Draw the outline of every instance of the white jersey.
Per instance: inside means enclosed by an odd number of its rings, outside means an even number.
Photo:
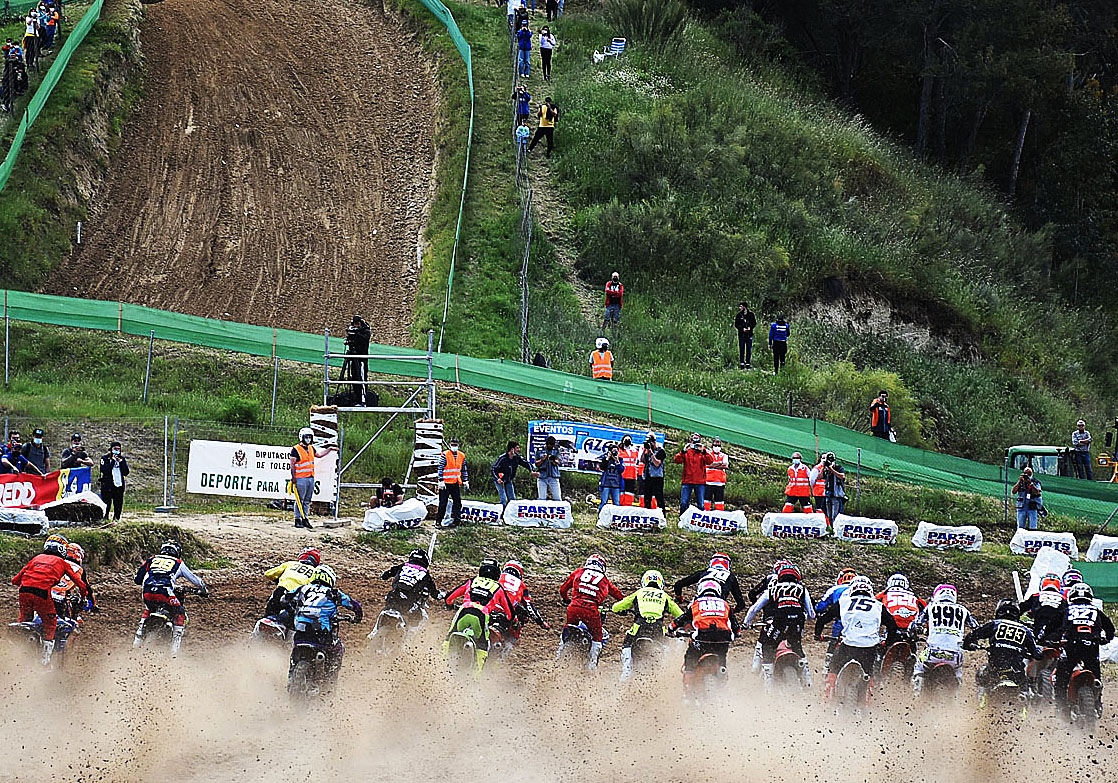
[[[875,598],[867,596],[851,596],[848,589],[838,599],[842,629],[842,643],[850,647],[867,648],[877,645],[880,641],[880,628],[882,624],[882,613],[885,609],[883,604]]]
[[[967,608],[958,603],[936,602],[928,605],[921,613],[914,624],[917,628],[926,625],[928,633],[927,642],[929,648],[957,652],[961,652],[963,638],[968,628],[977,628],[978,624]]]

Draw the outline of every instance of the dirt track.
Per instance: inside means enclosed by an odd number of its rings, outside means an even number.
[[[47,286],[46,292],[126,301],[205,316],[314,331],[344,328],[353,312],[362,312],[373,327],[374,340],[399,343],[407,339],[414,297],[417,251],[433,184],[435,88],[418,43],[382,8],[324,0],[289,3],[276,0],[168,0],[147,7],[142,36],[146,64],[145,99],[126,129],[115,165],[84,228],[83,245]]]

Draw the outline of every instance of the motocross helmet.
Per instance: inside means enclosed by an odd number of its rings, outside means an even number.
[[[325,564],[317,567],[311,581],[314,584],[321,584],[332,588],[336,586],[336,575],[333,569]]]
[[[510,560],[503,566],[502,573],[513,575],[522,581],[524,578],[524,567],[519,561]]]
[[[1019,608],[1017,602],[1011,598],[1003,598],[997,604],[994,615],[995,619],[1012,620],[1017,621],[1020,616]]]
[[[1090,603],[1094,602],[1094,594],[1092,589],[1089,584],[1081,581],[1073,585],[1068,593],[1068,602],[1077,604]]]
[[[408,559],[409,564],[420,566],[424,568],[429,567],[429,559],[426,551],[417,548],[412,550],[409,554]]]
[[[311,547],[307,547],[297,556],[297,561],[303,563],[307,563],[316,567],[321,564],[321,553],[318,549]]]
[[[721,568],[729,571],[731,568],[731,560],[729,555],[721,552],[713,554],[708,567],[713,568]]]
[[[585,560],[584,568],[598,571],[604,574],[606,569],[606,561],[604,557],[598,554],[592,554]]]
[[[778,582],[800,582],[802,579],[800,569],[788,561],[775,575]]]
[[[932,602],[936,602],[957,603],[957,590],[955,586],[950,584],[940,584],[934,590],[932,596]]]
[[[850,583],[857,575],[856,571],[851,568],[844,568],[839,574],[836,580],[836,585],[845,585]]]
[[[182,552],[180,544],[176,541],[172,540],[168,540],[161,545],[159,554],[176,558],[176,559],[181,558]]]
[[[53,554],[62,557],[66,556],[66,552],[69,542],[65,537],[55,534],[48,537],[44,544],[44,553]]]
[[[872,597],[874,594],[872,582],[868,577],[859,575],[854,578],[849,584],[847,591],[851,596],[860,595],[868,597]]]
[[[722,585],[714,580],[705,580],[698,584],[696,593],[697,597],[710,596],[717,596],[721,597],[722,593]]]
[[[910,590],[910,583],[908,577],[900,573],[892,574],[887,581],[887,589],[895,589]]]
[[[1075,584],[1083,581],[1082,573],[1078,570],[1074,569],[1070,569],[1063,574],[1062,583],[1062,587],[1066,590]]]
[[[782,559],[777,561],[773,564],[772,571],[774,575],[778,573],[783,567],[793,565],[788,559]]]
[[[1062,592],[1062,583],[1060,578],[1054,574],[1048,574],[1043,577],[1040,584],[1040,592],[1048,591],[1057,592]]]
[[[497,561],[490,558],[486,558],[479,563],[478,577],[494,580],[500,579],[500,568]]]
[[[651,569],[644,572],[641,579],[641,586],[645,588],[652,587],[663,590],[664,586],[664,578],[660,571]]]
[[[84,563],[85,554],[83,549],[78,543],[70,543],[66,548],[66,558],[80,565]]]

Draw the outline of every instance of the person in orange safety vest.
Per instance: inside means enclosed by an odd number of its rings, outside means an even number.
[[[714,461],[706,467],[706,490],[704,498],[704,509],[721,511],[725,510],[725,487],[727,479],[728,457],[722,450],[722,444],[719,438],[713,438],[711,453]]]
[[[785,489],[785,503],[782,510],[783,513],[792,513],[795,509],[795,505],[799,503],[804,513],[813,513],[811,497],[811,478],[809,469],[802,463],[802,455],[796,451],[792,456],[792,463],[787,470],[788,476],[788,482]]]
[[[598,338],[596,342],[596,349],[590,355],[589,361],[591,368],[592,377],[597,380],[612,380],[613,376],[613,357],[608,339],[603,338]]]
[[[643,473],[643,466],[640,449],[633,445],[631,436],[626,434],[622,437],[619,454],[623,469],[622,473],[623,485],[620,495],[620,506],[632,506],[637,504],[638,482]]]

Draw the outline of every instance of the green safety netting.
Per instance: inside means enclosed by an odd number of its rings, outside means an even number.
[[[1113,603],[1118,602],[1118,563],[1075,562],[1074,566],[1083,574],[1085,580],[1091,587],[1096,597],[1107,603]]]
[[[757,452],[786,458],[793,450],[813,455],[818,448],[833,451],[849,465],[860,459],[862,473],[917,485],[1003,497],[1005,486],[1001,467],[896,444],[819,420],[797,418],[741,407],[656,386],[594,381],[590,378],[511,361],[435,353],[433,370],[434,378],[569,407],[638,420],[661,426],[713,435]],[[7,315],[16,320],[125,333],[185,343],[312,364],[322,364],[325,351],[324,336],[196,317],[129,304],[66,298],[6,290],[3,297]],[[1106,518],[1118,505],[1118,485],[1045,477],[1047,504],[1052,511],[1097,521]],[[426,377],[426,362],[384,360],[370,361],[372,372],[412,377]],[[370,353],[418,357],[426,353],[412,349],[378,345],[370,347]],[[332,337],[329,352],[344,353],[343,338]]]

